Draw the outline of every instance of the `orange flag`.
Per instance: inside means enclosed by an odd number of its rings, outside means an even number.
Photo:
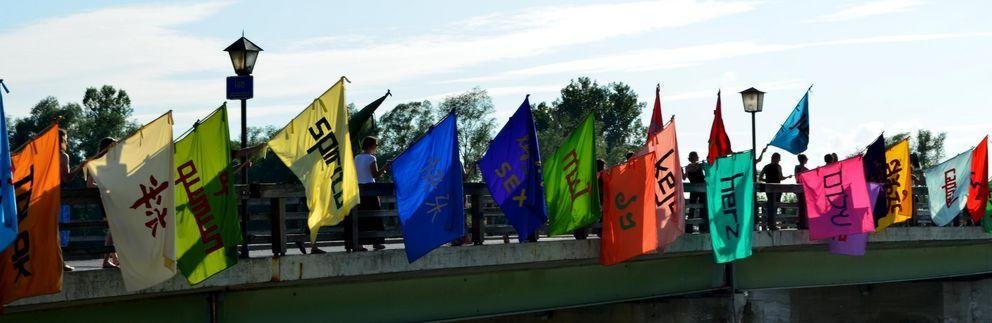
[[[674,115],[667,124],[659,133],[648,141],[648,147],[655,157],[655,160],[650,167],[649,176],[652,180],[652,184],[656,186],[654,201],[658,221],[659,241],[662,251],[685,233],[684,202],[683,176],[678,149]]]
[[[26,144],[19,152],[12,154],[13,182],[16,197],[19,222],[19,231],[14,243],[0,255],[0,303],[6,304],[21,298],[60,292],[62,285],[63,265],[58,233],[58,215],[60,211],[61,180],[58,125],[53,125],[36,138]]]
[[[601,264],[610,266],[643,254],[655,251],[658,246],[658,234],[656,210],[654,200],[656,183],[651,171],[655,161],[655,154],[648,153],[631,159],[624,164],[613,167],[605,171],[602,176],[604,182],[603,233],[601,241]]]

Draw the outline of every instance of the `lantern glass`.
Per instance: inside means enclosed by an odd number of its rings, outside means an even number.
[[[750,113],[757,112],[761,112],[763,107],[763,98],[764,92],[758,90],[753,88],[750,88],[746,90],[741,92],[742,98],[745,111]]]

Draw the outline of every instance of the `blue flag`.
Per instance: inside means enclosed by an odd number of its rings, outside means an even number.
[[[487,151],[478,163],[485,181],[494,200],[498,204],[510,223],[516,229],[521,243],[534,234],[547,220],[547,210],[542,182],[542,176],[536,130],[528,99],[526,97],[523,103],[491,142]]]
[[[408,261],[412,263],[432,250],[465,235],[464,199],[461,162],[458,148],[456,118],[453,113],[432,128],[421,138],[394,160],[391,168],[396,188],[397,204]]]
[[[802,98],[787,119],[782,125],[777,133],[769,145],[778,147],[787,151],[793,154],[798,154],[804,152],[807,148],[809,140],[809,114],[808,101],[809,89]]]
[[[12,184],[12,176],[11,157],[9,143],[7,133],[7,127],[2,98],[2,93],[0,93],[0,134],[4,135],[0,143],[0,250],[6,249],[14,240],[18,233],[18,221],[14,188]],[[0,81],[0,92],[8,92],[6,86]]]

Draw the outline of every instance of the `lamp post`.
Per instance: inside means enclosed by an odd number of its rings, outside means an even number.
[[[754,166],[755,184],[757,187],[758,177],[757,165],[756,136],[756,113],[761,112],[763,107],[763,97],[765,93],[752,87],[740,92],[742,99],[745,112],[750,113],[751,115],[752,149],[753,162]],[[754,214],[757,214],[757,188],[754,189]]]
[[[248,142],[246,119],[246,100],[253,98],[253,79],[251,75],[259,53],[262,49],[243,36],[223,50],[229,53],[233,68],[237,76],[227,77],[227,100],[240,100],[241,104],[241,149],[247,148]],[[248,243],[248,212],[246,199],[241,199],[239,210],[243,242],[240,254],[242,258],[248,258],[249,254]],[[241,167],[241,184],[248,185],[248,167]],[[241,165],[246,165],[248,157],[246,153],[240,158]]]

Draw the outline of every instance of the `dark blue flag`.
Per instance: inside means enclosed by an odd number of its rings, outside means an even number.
[[[884,184],[888,182],[887,175],[887,164],[885,152],[886,149],[883,135],[879,135],[876,140],[868,146],[863,156],[863,164],[866,181],[872,183]],[[879,220],[888,214],[888,199],[886,195],[880,194],[875,200],[873,211],[874,222],[877,228]]]
[[[462,167],[458,148],[456,118],[453,113],[432,128],[421,138],[394,160],[391,168],[396,188],[397,204],[408,261],[412,263],[432,250],[465,235],[464,198],[462,176]]]
[[[4,135],[0,143],[0,250],[6,249],[14,240],[18,233],[18,219],[16,205],[14,188],[12,182],[12,169],[9,143],[7,135],[7,127],[2,99],[2,93],[0,93],[0,132]],[[6,86],[0,80],[0,92],[7,92]]]
[[[802,98],[787,119],[782,125],[777,133],[769,145],[778,147],[787,151],[793,154],[798,154],[803,152],[807,149],[809,140],[809,114],[808,101],[809,89]]]
[[[534,234],[547,220],[547,210],[542,182],[541,159],[538,146],[536,129],[530,107],[529,101],[526,97],[523,103],[491,142],[487,151],[478,163],[485,181],[494,200],[498,204],[510,223],[516,229],[521,243]]]

